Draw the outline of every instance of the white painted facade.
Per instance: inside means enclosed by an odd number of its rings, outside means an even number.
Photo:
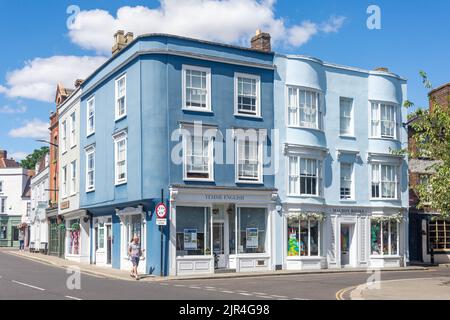
[[[80,187],[79,183],[80,179],[80,165],[79,161],[80,155],[80,120],[80,101],[81,89],[77,89],[68,99],[58,107],[59,115],[59,177],[59,192],[58,215],[61,215],[64,219],[66,227],[65,258],[69,260],[86,263],[90,263],[90,218],[86,215],[86,211],[80,209]]]
[[[49,203],[49,190],[50,186],[49,169],[49,154],[46,154],[43,164],[43,168],[39,168],[39,163],[36,164],[36,170],[35,168],[36,175],[31,180],[31,210],[29,222],[30,222],[30,251],[36,251],[44,250],[48,249],[49,233],[49,226],[46,215],[46,209]]]

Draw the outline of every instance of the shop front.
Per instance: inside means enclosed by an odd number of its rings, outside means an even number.
[[[400,267],[405,265],[407,258],[406,250],[407,244],[407,234],[405,228],[407,224],[406,217],[404,210],[396,208],[346,207],[318,206],[304,206],[307,208],[291,208],[285,211],[284,217],[285,261],[284,268],[290,270],[298,270],[331,268],[375,268]]]
[[[65,256],[65,249],[66,227],[65,222],[63,217],[56,214],[56,210],[47,211],[49,227],[48,254],[54,256],[62,258],[66,257]]]
[[[65,227],[66,231],[65,248],[65,258],[72,261],[84,263],[90,263],[90,217],[86,215],[86,210],[78,210],[70,213],[64,214]]]
[[[19,248],[19,231],[18,227],[21,222],[21,216],[14,216],[0,215],[0,247],[12,247]]]
[[[220,188],[214,187],[208,189],[184,186],[171,188],[170,193],[171,208],[170,221],[170,275],[194,274],[222,272],[238,272],[267,271],[273,269],[272,223],[277,195],[275,190]]]

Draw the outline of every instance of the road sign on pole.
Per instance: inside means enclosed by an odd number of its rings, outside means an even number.
[[[162,226],[168,225],[167,224],[167,206],[163,203],[161,203],[157,205],[155,210],[157,218],[156,220],[156,224]]]

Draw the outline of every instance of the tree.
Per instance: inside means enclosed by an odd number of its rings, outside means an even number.
[[[450,217],[450,111],[447,106],[441,106],[432,96],[430,101],[433,107],[432,109],[418,109],[413,115],[409,125],[413,132],[412,137],[415,141],[416,145],[416,150],[408,150],[410,157],[414,158],[426,156],[428,158],[433,160],[427,170],[431,173],[426,185],[420,183],[416,187],[416,191],[419,197],[419,202],[417,206],[419,209],[428,208],[439,213],[443,219]],[[428,90],[433,88],[425,72],[421,71],[420,74],[422,78],[424,85]],[[407,100],[405,107],[411,107],[415,105]]]
[[[47,147],[42,147],[39,149],[37,149],[32,152],[34,153],[29,154],[25,159],[21,160],[20,164],[23,168],[31,170],[34,170],[36,164],[45,154],[49,153],[49,148]]]

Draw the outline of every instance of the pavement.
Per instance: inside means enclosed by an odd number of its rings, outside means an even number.
[[[370,299],[449,299],[445,292],[450,282],[450,268],[442,267],[418,268],[402,268],[402,270],[384,270],[377,273],[375,279],[380,282],[380,290],[366,290],[361,286],[374,277],[373,271],[367,270],[362,271],[346,270],[342,272],[289,273],[275,272],[236,278],[236,274],[215,276],[207,278],[170,278],[148,277],[140,281],[132,280],[128,272],[79,264],[62,259],[17,251],[0,249],[0,300],[158,300],[219,300],[223,301],[242,300],[325,300]],[[66,267],[81,265],[79,275],[71,273]]]

